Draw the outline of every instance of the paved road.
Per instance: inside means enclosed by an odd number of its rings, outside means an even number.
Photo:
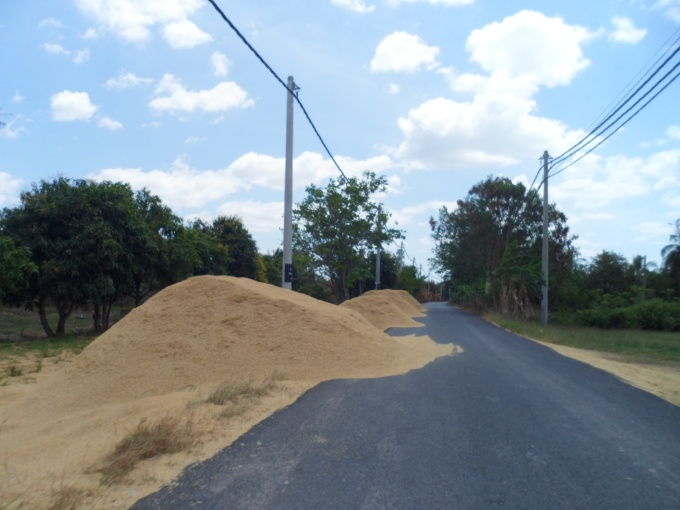
[[[592,367],[560,355],[547,348],[511,334],[443,303],[430,304],[425,328],[390,331],[391,335],[428,334],[438,342],[461,344],[465,353],[440,359],[421,369],[401,376],[372,380],[333,381],[317,386],[290,407],[270,417],[217,456],[185,472],[178,483],[140,500],[132,509],[504,509],[680,509],[680,409]]]

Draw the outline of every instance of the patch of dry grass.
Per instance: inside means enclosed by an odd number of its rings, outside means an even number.
[[[183,423],[176,418],[166,417],[157,421],[153,422],[142,419],[133,431],[132,431],[117,444],[113,452],[105,458],[102,465],[95,470],[102,474],[104,483],[111,484],[122,481],[128,473],[132,471],[139,462],[165,454],[176,453],[191,447],[195,441],[193,435],[192,424],[190,420]]]
[[[246,398],[253,398],[265,396],[276,386],[276,382],[283,378],[280,373],[275,373],[267,379],[260,381],[247,380],[245,381],[237,381],[229,380],[222,383],[206,398],[206,402],[218,405],[225,405],[230,402],[235,404],[239,399]]]
[[[65,485],[53,491],[51,503],[47,510],[78,510],[81,506],[86,493],[85,491],[76,487],[69,485]]]

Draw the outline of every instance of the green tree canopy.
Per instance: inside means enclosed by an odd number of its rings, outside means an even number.
[[[469,304],[478,305],[489,300],[491,305],[499,311],[528,314],[529,303],[537,301],[541,280],[540,269],[542,227],[542,203],[537,193],[527,191],[524,185],[503,177],[489,177],[470,188],[466,199],[458,200],[456,210],[450,211],[444,206],[440,211],[438,221],[430,219],[435,245],[433,263],[440,273],[444,274]],[[559,283],[560,272],[574,264],[576,253],[564,214],[551,205],[549,211],[551,287]]]
[[[385,227],[390,214],[379,210],[378,204],[373,201],[374,194],[387,191],[387,180],[384,176],[377,177],[373,172],[365,171],[361,178],[332,179],[324,189],[313,185],[306,188],[307,196],[294,210],[293,240],[296,251],[311,255],[313,267],[321,276],[329,281],[335,301],[340,303],[349,298],[349,290],[357,279],[365,277],[365,262],[369,250],[379,243],[388,243],[403,236],[401,230]]]

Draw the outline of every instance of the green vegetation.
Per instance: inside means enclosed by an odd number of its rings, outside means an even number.
[[[504,316],[494,313],[487,313],[483,317],[503,328],[526,337],[550,343],[584,349],[608,352],[624,355],[632,361],[660,362],[665,361],[680,362],[680,337],[677,333],[631,330],[612,330],[555,324],[542,325],[535,321],[530,321]]]
[[[542,203],[537,194],[505,178],[488,178],[471,188],[466,198],[457,202],[457,208],[450,212],[444,207],[440,210],[438,222],[431,218],[432,235],[436,244],[434,262],[436,268],[445,275],[453,302],[478,312],[492,312],[504,316],[528,319],[536,318],[540,307],[543,278],[541,271]],[[638,255],[630,262],[621,255],[604,250],[587,263],[579,258],[564,215],[550,204],[549,213],[549,303],[550,321],[569,326],[584,326],[608,329],[638,329],[673,332],[680,331],[680,219],[675,223],[675,234],[670,236],[671,243],[660,250],[664,265],[660,268]]]
[[[361,178],[331,179],[325,189],[312,185],[306,188],[307,197],[294,208],[293,240],[296,251],[311,255],[309,263],[315,274],[328,282],[335,302],[340,303],[350,298],[350,291],[358,281],[365,280],[371,275],[371,268],[366,262],[371,259],[370,252],[379,244],[387,244],[402,237],[402,231],[386,227],[390,215],[370,199],[377,193],[384,193],[387,189],[387,179],[366,170]]]
[[[14,208],[6,208],[0,212],[0,303],[37,312],[43,332],[48,338],[65,335],[67,322],[78,308],[89,308],[93,331],[101,332],[109,328],[112,322],[111,313],[115,305],[127,299],[138,306],[149,296],[167,286],[194,275],[219,274],[264,279],[266,275],[255,243],[239,218],[233,216],[216,218],[211,225],[201,221],[185,224],[146,189],[134,192],[128,184],[69,179],[61,177],[50,182],[42,181],[21,194],[21,204]],[[56,318],[47,317],[50,308],[56,309]]]

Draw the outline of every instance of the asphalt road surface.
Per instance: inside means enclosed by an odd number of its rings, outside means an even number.
[[[424,328],[391,330],[391,335],[429,334],[435,341],[463,346],[464,353],[439,359],[423,368],[401,376],[370,380],[328,381],[311,390],[293,405],[268,418],[216,456],[185,471],[177,482],[139,501],[132,509],[503,509],[680,509],[680,408],[626,384],[604,372],[558,354],[548,348],[509,333],[478,318],[441,303],[431,303]]]

